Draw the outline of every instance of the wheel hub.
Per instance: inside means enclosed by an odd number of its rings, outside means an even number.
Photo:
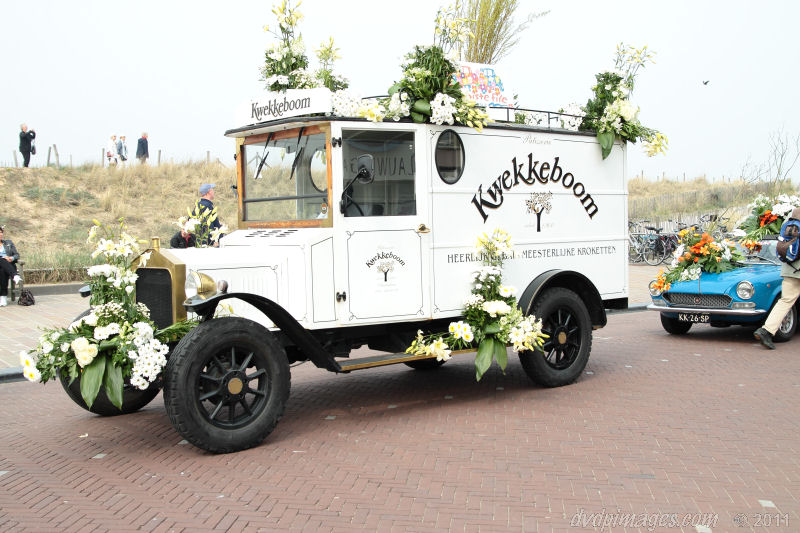
[[[241,396],[244,389],[244,385],[245,381],[244,376],[240,371],[231,371],[224,377],[223,388],[226,392],[225,396],[229,398]]]
[[[556,339],[558,343],[559,344],[564,345],[567,341],[567,335],[565,331],[561,331],[557,333],[557,335]]]
[[[232,394],[236,395],[242,392],[243,387],[243,383],[241,379],[236,377],[229,381],[227,385],[228,391]]]

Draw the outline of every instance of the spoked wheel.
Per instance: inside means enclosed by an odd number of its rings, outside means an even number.
[[[520,352],[520,361],[528,377],[538,384],[548,387],[562,386],[573,382],[578,378],[588,362],[592,342],[590,317],[584,303],[578,295],[572,291],[564,288],[551,288],[544,292],[534,305],[531,313],[542,320],[542,330],[548,337],[542,347],[542,351]]]
[[[195,446],[214,453],[228,453],[256,446],[272,431],[284,412],[290,388],[290,372],[286,354],[270,332],[260,325],[239,317],[214,319],[202,323],[181,340],[172,355],[165,370],[164,398],[168,415],[178,432]]]
[[[792,338],[797,328],[797,306],[793,306],[789,311],[782,321],[778,329],[772,339],[777,342],[786,342]]]

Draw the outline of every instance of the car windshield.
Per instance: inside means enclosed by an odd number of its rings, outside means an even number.
[[[777,240],[764,240],[760,242],[761,246],[761,249],[754,253],[750,253],[737,242],[737,247],[739,250],[745,257],[744,263],[749,264],[781,264],[777,257],[776,248]]]
[[[265,222],[303,220],[327,218],[328,181],[326,143],[326,135],[320,132],[308,133],[302,129],[291,132],[282,132],[261,142],[244,146],[245,168],[243,199],[244,207],[244,220]]]

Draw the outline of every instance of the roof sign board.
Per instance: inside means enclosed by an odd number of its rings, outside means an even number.
[[[332,101],[331,92],[325,88],[316,88],[314,89],[296,89],[283,92],[266,92],[241,104],[237,111],[237,123],[246,125],[255,124],[278,119],[299,116],[303,116],[318,113],[332,113]]]
[[[459,62],[455,78],[461,87],[462,92],[482,106],[493,107],[504,107],[513,105],[512,93],[504,83],[494,65],[464,62]]]

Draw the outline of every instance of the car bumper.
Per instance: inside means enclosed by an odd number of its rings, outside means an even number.
[[[648,310],[666,313],[685,313],[706,314],[720,316],[745,317],[753,317],[766,314],[767,310],[754,308],[748,309],[712,308],[673,306],[667,306],[651,304],[647,306]]]

